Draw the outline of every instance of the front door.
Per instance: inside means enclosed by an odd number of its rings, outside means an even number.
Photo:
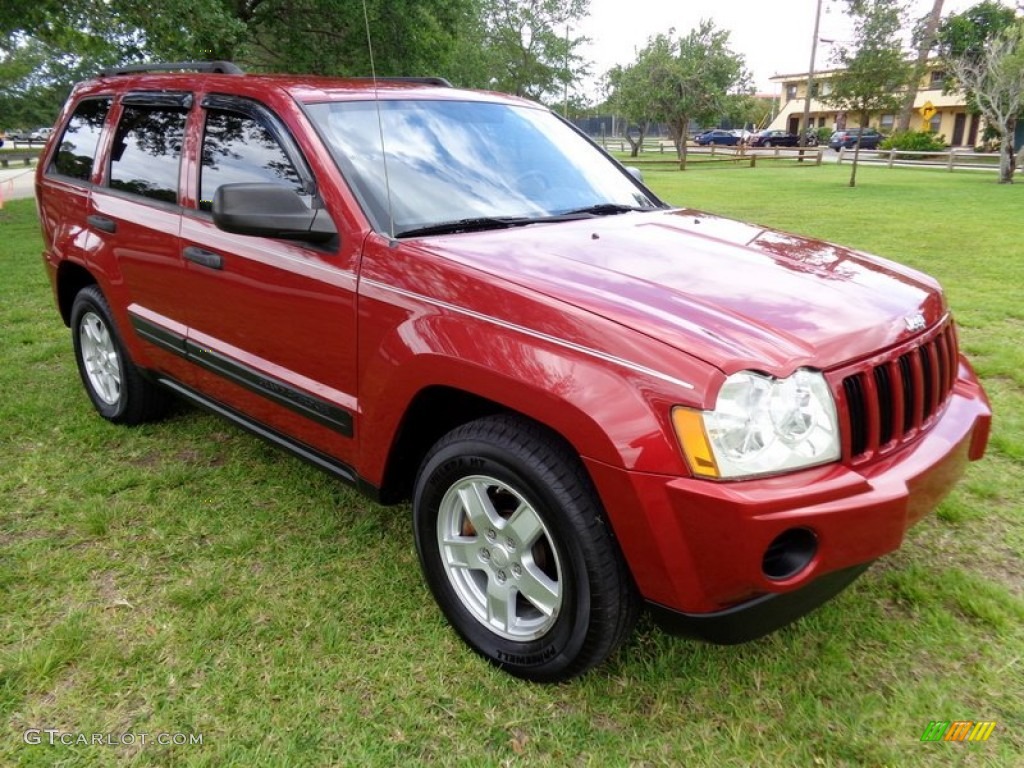
[[[325,247],[294,241],[228,233],[215,227],[210,211],[215,190],[224,183],[267,182],[288,186],[312,200],[313,178],[308,166],[284,125],[264,106],[250,100],[223,96],[207,96],[200,115],[203,120],[196,209],[188,211],[182,220],[181,245],[189,276],[189,358],[203,370],[203,392],[221,404],[240,411],[261,424],[350,465],[354,458],[353,441],[356,383],[356,266],[359,244],[334,242]]]
[[[966,125],[966,113],[959,113],[955,115],[953,135],[952,138],[952,146],[961,146],[963,142]]]

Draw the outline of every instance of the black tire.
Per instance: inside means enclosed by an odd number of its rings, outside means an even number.
[[[133,425],[156,419],[166,411],[169,395],[153,383],[144,378],[128,355],[112,317],[108,303],[97,286],[91,285],[84,288],[77,294],[72,305],[70,322],[76,362],[85,389],[93,405],[102,417],[116,424]]]
[[[416,479],[413,509],[416,546],[426,581],[450,623],[474,651],[515,676],[539,682],[557,682],[577,676],[605,660],[628,637],[636,621],[639,602],[633,582],[605,518],[595,490],[579,459],[561,439],[537,424],[512,416],[492,416],[468,423],[447,434],[427,453]]]
[[[764,147],[769,148],[771,148],[773,145],[771,141],[765,141],[764,143]]]

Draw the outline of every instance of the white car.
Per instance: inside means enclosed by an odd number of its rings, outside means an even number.
[[[52,127],[41,127],[32,131],[29,135],[29,141],[44,141],[49,138],[49,137],[52,132]]]

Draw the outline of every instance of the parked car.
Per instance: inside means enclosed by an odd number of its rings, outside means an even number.
[[[424,578],[449,623],[475,652],[515,675],[537,681],[565,680],[600,663],[628,637],[642,605],[671,630],[725,643],[749,641],[800,617],[846,587],[875,560],[899,547],[908,529],[940,501],[987,445],[991,416],[983,389],[960,351],[953,318],[938,283],[918,271],[858,251],[669,205],[548,109],[520,98],[454,89],[440,79],[382,81],[251,75],[218,61],[181,73],[181,62],[109,72],[74,88],[38,164],[36,183],[46,269],[87,397],[101,417],[125,426],[159,418],[171,394],[201,406],[388,504],[411,499],[411,528]]]
[[[836,131],[830,136],[829,145],[834,151],[843,148],[850,148],[855,147],[860,137],[860,148],[865,149],[876,149],[885,137],[874,128],[855,128]]]
[[[740,139],[736,134],[731,131],[720,129],[715,129],[703,132],[695,137],[695,141],[698,145],[705,146],[734,146],[740,143]]]
[[[749,142],[750,146],[757,147],[794,147],[799,145],[799,136],[784,130],[773,129],[771,130],[763,130],[753,135]]]

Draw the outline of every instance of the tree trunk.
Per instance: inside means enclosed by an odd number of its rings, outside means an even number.
[[[1014,147],[1014,141],[1017,119],[1015,116],[1008,120],[1001,138],[1000,175],[999,183],[1004,184],[1010,184],[1014,183],[1014,176],[1016,169],[1016,155]]]
[[[921,79],[927,71],[927,61],[932,48],[941,19],[941,14],[944,0],[935,0],[932,9],[925,21],[925,25],[917,54],[913,72],[914,80],[908,85],[908,91],[901,109],[896,130],[904,132],[909,131],[912,112]]]
[[[677,152],[677,156],[680,170],[685,170],[686,163],[688,130],[689,118],[684,116],[678,121],[669,121],[669,127]]]
[[[634,140],[628,128],[626,129],[625,134],[626,138],[629,143],[631,148],[630,153],[630,157],[637,157],[645,139],[646,131],[646,124],[639,124],[637,130],[637,138]]]

